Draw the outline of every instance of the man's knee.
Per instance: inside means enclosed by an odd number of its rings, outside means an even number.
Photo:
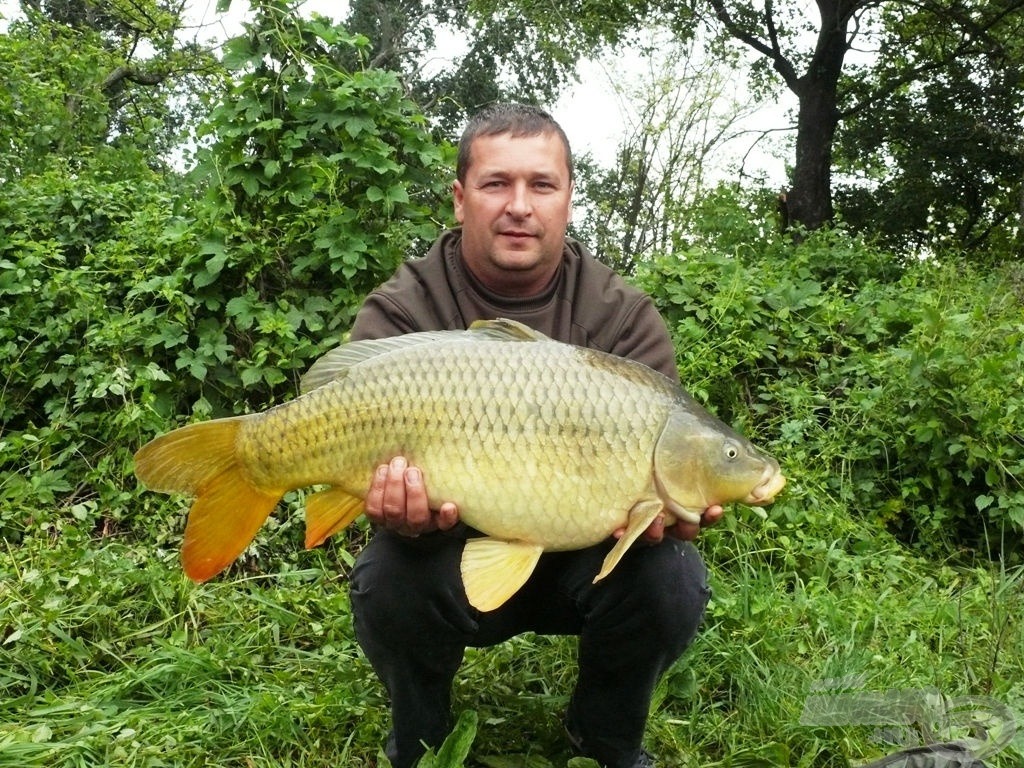
[[[624,627],[642,633],[652,642],[677,646],[680,652],[692,641],[702,620],[710,595],[704,561],[692,543],[671,539],[651,548],[640,548],[630,553],[609,576],[608,589],[601,600],[605,609],[618,615]]]
[[[672,539],[655,548],[658,562],[648,564],[642,583],[651,600],[650,611],[671,628],[671,633],[688,645],[696,633],[703,618],[710,595],[707,570],[702,558],[693,543]],[[657,589],[655,584],[660,584],[661,588]]]

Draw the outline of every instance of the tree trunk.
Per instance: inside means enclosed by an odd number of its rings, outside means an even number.
[[[795,62],[786,56],[782,49],[772,0],[765,0],[763,11],[756,11],[753,4],[742,6],[748,19],[757,19],[763,28],[756,30],[733,14],[725,0],[709,0],[718,20],[732,36],[767,58],[799,100],[796,157],[790,188],[780,202],[785,202],[789,223],[811,230],[819,228],[833,218],[831,191],[831,147],[839,120],[838,85],[845,55],[849,47],[848,28],[854,13],[868,4],[869,0],[816,0],[820,20],[814,52],[802,76],[797,73]]]
[[[835,89],[828,90],[826,83],[810,82],[804,92],[799,94],[799,113],[797,127],[795,164],[792,173],[791,186],[787,195],[787,205],[790,224],[799,225],[808,230],[817,229],[832,220],[834,214],[831,192],[832,143],[838,122]]]
[[[857,0],[817,0],[821,21],[813,57],[805,73],[789,85],[799,100],[795,163],[792,175],[792,185],[787,196],[789,221],[810,230],[817,229],[831,221],[834,215],[831,190],[832,145],[839,119],[838,98],[838,83],[848,45],[847,28]]]

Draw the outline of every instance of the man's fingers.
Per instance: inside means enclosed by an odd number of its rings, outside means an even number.
[[[385,487],[389,470],[388,465],[381,465],[376,468],[372,477],[370,486],[364,501],[366,515],[374,524],[382,524],[384,520],[382,508]]]
[[[696,540],[702,529],[717,524],[723,518],[724,510],[720,505],[711,505],[702,514],[699,524],[680,520],[665,531],[665,533],[679,539],[690,541]]]
[[[449,530],[455,526],[459,520],[458,510],[457,505],[451,502],[446,502],[439,508],[437,516],[437,525],[440,530],[444,531]]]
[[[406,519],[406,485],[405,474],[407,463],[404,457],[394,457],[389,465],[383,493],[381,508],[383,518],[387,527],[398,528],[403,527]]]
[[[437,512],[430,509],[425,480],[422,472],[418,467],[410,466],[403,456],[393,458],[390,463],[378,466],[374,472],[365,499],[365,512],[368,519],[376,525],[381,525],[404,535],[415,536],[439,529],[448,531],[459,522],[458,506],[450,502],[443,504]]]
[[[431,522],[431,511],[428,504],[427,495],[421,471],[416,467],[408,467],[404,473],[404,487],[406,510],[405,524],[408,529],[415,532],[427,529]]]
[[[699,536],[701,525],[684,521],[679,521],[666,532],[676,538],[687,541],[693,541]]]
[[[714,505],[707,509],[702,516],[700,527],[706,527],[714,525],[720,522],[724,515],[724,509],[719,505]]]
[[[663,538],[665,531],[665,515],[659,514],[649,525],[642,535],[642,540],[649,543],[655,544],[660,542]]]

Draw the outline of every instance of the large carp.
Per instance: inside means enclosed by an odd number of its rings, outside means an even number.
[[[343,345],[317,361],[302,381],[304,395],[264,412],[188,425],[153,440],[136,453],[136,474],[152,490],[195,495],[186,526],[182,556],[186,574],[200,582],[222,571],[243,551],[283,495],[291,489],[316,485],[331,486],[306,498],[306,545],[315,546],[359,516],[373,469],[399,454],[423,470],[432,507],[449,500],[457,503],[461,520],[486,535],[467,540],[462,562],[463,583],[470,603],[485,612],[501,605],[525,583],[543,551],[585,548],[625,528],[594,581],[603,578],[657,515],[696,522],[707,506],[737,501],[750,505],[768,504],[785,483],[777,463],[707,411],[669,379],[644,365],[605,353],[556,342],[514,321],[478,321],[467,331],[426,332]]]

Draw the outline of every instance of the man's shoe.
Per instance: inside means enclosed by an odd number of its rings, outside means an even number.
[[[582,739],[567,721],[564,726],[569,742],[573,749],[579,756],[586,757],[591,757],[583,744]],[[656,768],[656,764],[653,757],[646,750],[641,749],[637,759],[630,768]]]

